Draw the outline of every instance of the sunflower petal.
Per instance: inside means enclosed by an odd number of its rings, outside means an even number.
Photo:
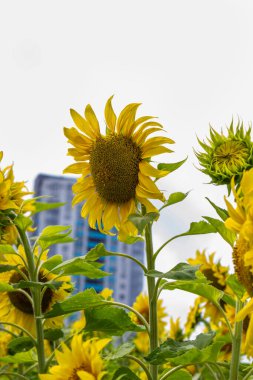
[[[63,173],[67,173],[80,174],[84,173],[88,169],[90,172],[90,167],[89,163],[85,162],[79,162],[70,165],[63,170]]]
[[[121,111],[121,112],[118,118],[117,123],[117,132],[118,134],[122,132],[121,131],[127,130],[128,126],[129,126],[134,122],[135,118],[136,112],[138,108],[141,104],[139,103],[132,103],[128,105]]]
[[[115,132],[115,129],[117,118],[115,114],[111,103],[113,96],[111,96],[108,100],[105,107],[105,116],[106,124],[109,130],[113,133]]]
[[[70,110],[71,116],[76,125],[79,129],[93,140],[97,138],[98,137],[89,122],[88,122],[78,113],[75,110],[71,109]]]
[[[96,137],[99,137],[100,133],[100,130],[99,123],[95,114],[91,106],[88,104],[85,109],[85,116],[87,120],[91,126],[93,130],[95,133]]]
[[[169,174],[169,171],[161,170],[159,170],[155,168],[146,161],[145,162],[144,160],[139,163],[139,168],[141,173],[146,176],[152,176],[150,177],[160,178],[165,176]]]
[[[145,149],[143,149],[142,158],[150,158],[150,157],[165,153],[169,153],[173,152],[173,151],[167,148],[162,146],[161,147],[157,146],[159,147],[152,147]]]

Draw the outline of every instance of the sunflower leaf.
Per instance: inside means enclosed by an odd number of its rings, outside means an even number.
[[[69,236],[72,231],[70,227],[71,226],[62,226],[58,225],[56,226],[48,226],[43,229],[38,238],[36,241],[36,245],[38,245],[44,250],[51,246],[52,245],[62,243],[70,243],[75,241],[76,240]]]
[[[224,345],[224,341],[220,341],[212,342],[215,335],[214,331],[204,334],[202,333],[198,335],[195,340],[182,341],[176,341],[170,338],[169,338],[159,347],[154,350],[147,356],[144,358],[150,363],[156,365],[164,364],[169,362],[175,365],[186,365],[194,363],[200,363],[215,360],[220,349]]]
[[[14,248],[10,245],[1,244],[0,247],[0,254],[16,254],[16,252]]]
[[[7,265],[3,264],[0,264],[0,273],[7,272],[7,271],[16,270],[18,267],[18,265],[11,265],[5,264]]]
[[[42,268],[47,269],[49,271],[53,271],[54,268],[63,262],[63,259],[61,255],[58,254],[51,257],[43,263]]]
[[[49,328],[44,331],[44,339],[46,339],[50,341],[54,341],[64,337],[64,335],[63,330],[59,329],[57,329]]]
[[[33,214],[57,208],[64,206],[67,203],[63,202],[52,203],[40,202],[34,202],[35,210],[33,210]]]
[[[0,292],[10,292],[15,291],[14,287],[13,286],[9,284],[4,282],[0,282]]]
[[[188,264],[189,263],[179,263],[173,268],[169,271],[165,273],[160,272],[155,270],[151,270],[146,273],[147,276],[152,277],[163,278],[177,280],[191,280],[196,278],[195,274],[199,269],[200,265],[193,266]]]
[[[158,167],[156,167],[160,170],[164,170],[167,171],[172,172],[176,170],[184,164],[188,158],[187,156],[184,160],[174,163],[162,163],[158,164]]]
[[[207,197],[206,198],[208,201],[213,207],[216,211],[217,213],[224,222],[228,217],[229,216],[227,210],[224,209],[218,206],[214,203]]]
[[[63,275],[83,275],[91,279],[102,278],[106,276],[109,276],[110,274],[102,270],[97,267],[96,263],[91,262],[87,262],[86,257],[86,256],[82,257],[78,257],[65,261],[62,263],[53,268],[52,272],[55,273],[59,273]]]
[[[135,380],[140,380],[140,378],[135,375],[128,367],[121,367],[115,372],[113,377],[112,380],[130,380],[128,379]]]
[[[239,282],[235,274],[232,274],[231,276],[230,274],[226,280],[226,283],[233,291],[236,296],[240,299],[242,298],[245,293],[245,289],[243,285]]]
[[[28,350],[30,351],[16,353],[15,355],[9,355],[0,358],[0,362],[11,363],[19,364],[26,363],[32,363],[37,361],[37,357],[33,349],[32,350]]]
[[[13,284],[13,288],[15,289],[19,289],[36,288],[41,288],[46,287],[52,289],[59,289],[62,285],[63,282],[58,281],[52,282],[40,282],[26,281],[22,280],[17,283]]]
[[[182,201],[187,197],[190,191],[189,191],[185,193],[179,192],[177,192],[171,193],[168,199],[164,204],[163,208],[165,208],[166,207]]]
[[[163,289],[170,290],[178,289],[186,291],[207,298],[207,299],[215,304],[217,304],[221,298],[222,298],[224,293],[208,283],[207,279],[204,276],[202,277],[200,272],[197,273],[198,277],[198,278],[194,280],[190,280],[188,281],[184,280],[180,280],[172,282],[167,282],[169,283],[163,285]]]
[[[91,288],[70,297],[62,302],[58,302],[54,304],[51,310],[44,315],[45,318],[50,318],[71,313],[82,310],[86,310],[93,307],[101,306],[105,304],[105,302],[101,296],[97,294],[95,290]]]
[[[85,331],[97,331],[105,333],[114,336],[120,336],[129,331],[141,332],[145,329],[143,326],[137,325],[133,323],[127,312],[121,308],[109,305],[105,305],[107,306],[97,308],[93,308],[85,311],[86,322]]]
[[[191,380],[192,378],[191,374],[188,371],[184,370],[179,370],[175,372],[174,372],[170,375],[168,377],[169,380]],[[163,376],[171,370],[172,369],[168,370],[168,369],[163,372],[162,371],[161,377]]]
[[[147,225],[152,222],[158,219],[159,215],[159,213],[152,212],[144,215],[137,214],[133,214],[129,215],[128,220],[130,220],[135,226],[138,230],[138,234],[140,234],[141,235]]]
[[[30,227],[33,223],[32,219],[23,215],[24,214],[18,214],[18,215],[14,220],[14,224],[22,230],[25,231]]]
[[[127,342],[117,347],[116,351],[112,352],[110,352],[106,355],[103,356],[103,359],[106,360],[114,360],[119,359],[130,353],[135,349],[135,345],[134,344],[130,342]]]
[[[34,341],[30,340],[32,339],[28,337],[17,337],[19,338],[12,339],[8,344],[8,350],[10,350],[10,353],[13,354],[18,353],[16,352],[21,352],[30,350],[34,345]]]
[[[226,228],[225,223],[217,219],[206,216],[203,216],[203,218],[207,220],[216,230],[228,244],[232,247],[234,246],[234,243],[236,239],[236,233]]]

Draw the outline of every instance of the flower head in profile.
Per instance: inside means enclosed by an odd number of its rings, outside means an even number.
[[[0,302],[0,320],[3,322],[9,322],[17,324],[29,331],[35,336],[35,321],[33,308],[30,299],[31,294],[29,289],[25,289],[19,290],[2,292]],[[23,246],[21,244],[18,248],[18,255],[14,254],[9,254],[5,255],[0,249],[0,254],[2,254],[0,264],[9,265],[11,270],[1,273],[0,274],[0,282],[12,285],[18,284],[21,280],[28,281],[28,273],[25,265],[26,261],[26,258]],[[62,282],[59,288],[53,289],[47,287],[44,291],[42,299],[42,312],[43,314],[49,311],[55,303],[64,300],[69,294],[72,288],[69,276],[62,276],[57,277],[57,281]],[[38,280],[43,283],[54,280],[56,275],[41,267],[38,277]],[[46,319],[45,326],[47,328],[61,327],[62,323],[62,317],[51,318]],[[35,251],[35,255],[38,255],[38,251]],[[46,259],[46,251],[43,258]],[[12,267],[17,267],[17,270],[11,268]],[[15,327],[9,329],[15,330]]]
[[[64,343],[62,343],[62,351],[56,350],[55,354],[58,365],[52,366],[48,374],[39,375],[41,380],[101,380],[107,372],[104,369],[104,363],[100,355],[101,350],[110,342],[110,339],[90,339],[86,341],[82,341],[82,335],[75,335],[71,342],[70,348]]]
[[[68,150],[68,154],[72,156],[76,162],[65,169],[64,173],[71,173],[80,174],[80,177],[73,186],[74,197],[72,204],[74,205],[80,202],[85,202],[81,211],[82,218],[88,217],[88,222],[91,227],[108,234],[113,227],[121,232],[122,236],[132,236],[137,234],[137,228],[127,219],[130,214],[137,212],[138,203],[146,207],[147,212],[158,212],[149,199],[156,199],[164,201],[164,196],[151,177],[155,179],[168,175],[168,171],[158,170],[150,164],[151,157],[172,151],[163,145],[170,144],[174,141],[165,136],[150,137],[151,134],[162,131],[162,125],[149,116],[136,117],[136,113],[140,104],[134,103],[128,105],[116,116],[111,103],[112,97],[107,101],[105,108],[106,134],[101,134],[99,123],[91,106],[87,105],[83,116],[71,109],[71,115],[76,127],[64,129],[65,136],[73,147]]]
[[[253,166],[253,144],[250,137],[251,131],[251,126],[245,132],[244,129],[243,122],[239,122],[235,128],[232,121],[229,128],[228,127],[226,136],[223,132],[219,133],[210,126],[210,136],[207,140],[207,142],[202,142],[198,139],[199,143],[204,150],[203,152],[196,152],[196,155],[202,168],[200,170],[211,178],[211,183],[218,185],[228,185],[229,190],[232,177],[235,177],[236,184],[239,183],[244,170],[246,170]]]
[[[20,212],[24,212],[33,210],[33,200],[27,201],[24,200],[24,196],[32,194],[27,189],[24,181],[20,182],[16,182],[14,178],[13,169],[13,165],[4,168],[0,168],[0,211],[2,212],[8,210],[14,210]],[[3,153],[1,150],[0,155],[0,164],[3,158]]]

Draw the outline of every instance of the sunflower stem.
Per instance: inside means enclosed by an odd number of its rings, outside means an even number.
[[[157,297],[155,296],[156,286],[156,281],[154,277],[149,277],[148,275],[147,279],[149,302],[149,314],[150,336],[150,353],[158,347],[158,331],[157,308]],[[155,269],[155,263],[153,259],[153,253],[152,230],[152,226],[150,222],[145,229],[146,253],[147,267],[148,271]],[[150,365],[150,372],[153,380],[157,380],[158,376],[158,365]]]
[[[230,375],[229,380],[238,380],[239,371],[240,359],[240,352],[242,335],[243,327],[243,321],[237,321],[235,324],[234,332],[232,342],[232,355],[230,367]],[[243,306],[242,300],[238,299],[237,298],[236,307],[236,316]]]
[[[41,289],[36,287],[31,289],[31,293],[33,301],[34,319],[35,317],[36,334],[37,346],[36,344],[38,359],[38,363],[39,373],[44,373],[45,365],[44,337],[43,322],[41,318],[42,317],[41,302]],[[22,241],[26,256],[28,265],[29,273],[31,281],[38,282],[38,277],[36,271],[36,267],[34,257],[29,241],[25,232],[17,226],[21,241]]]
[[[146,375],[148,379],[148,380],[152,380],[151,374],[150,373],[148,369],[144,363],[138,358],[132,355],[125,355],[125,357],[129,359],[134,361],[140,365],[146,374]]]

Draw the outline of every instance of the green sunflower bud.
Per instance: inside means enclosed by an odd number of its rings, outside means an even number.
[[[211,183],[218,185],[227,185],[230,191],[230,185],[232,177],[235,177],[235,183],[239,184],[243,172],[253,166],[253,144],[250,137],[251,131],[251,126],[245,131],[243,124],[240,120],[234,130],[233,119],[227,130],[227,137],[223,132],[219,133],[210,126],[210,138],[207,138],[207,142],[203,142],[198,139],[199,143],[204,150],[204,152],[195,152],[196,155],[201,166],[200,170],[211,178]]]

